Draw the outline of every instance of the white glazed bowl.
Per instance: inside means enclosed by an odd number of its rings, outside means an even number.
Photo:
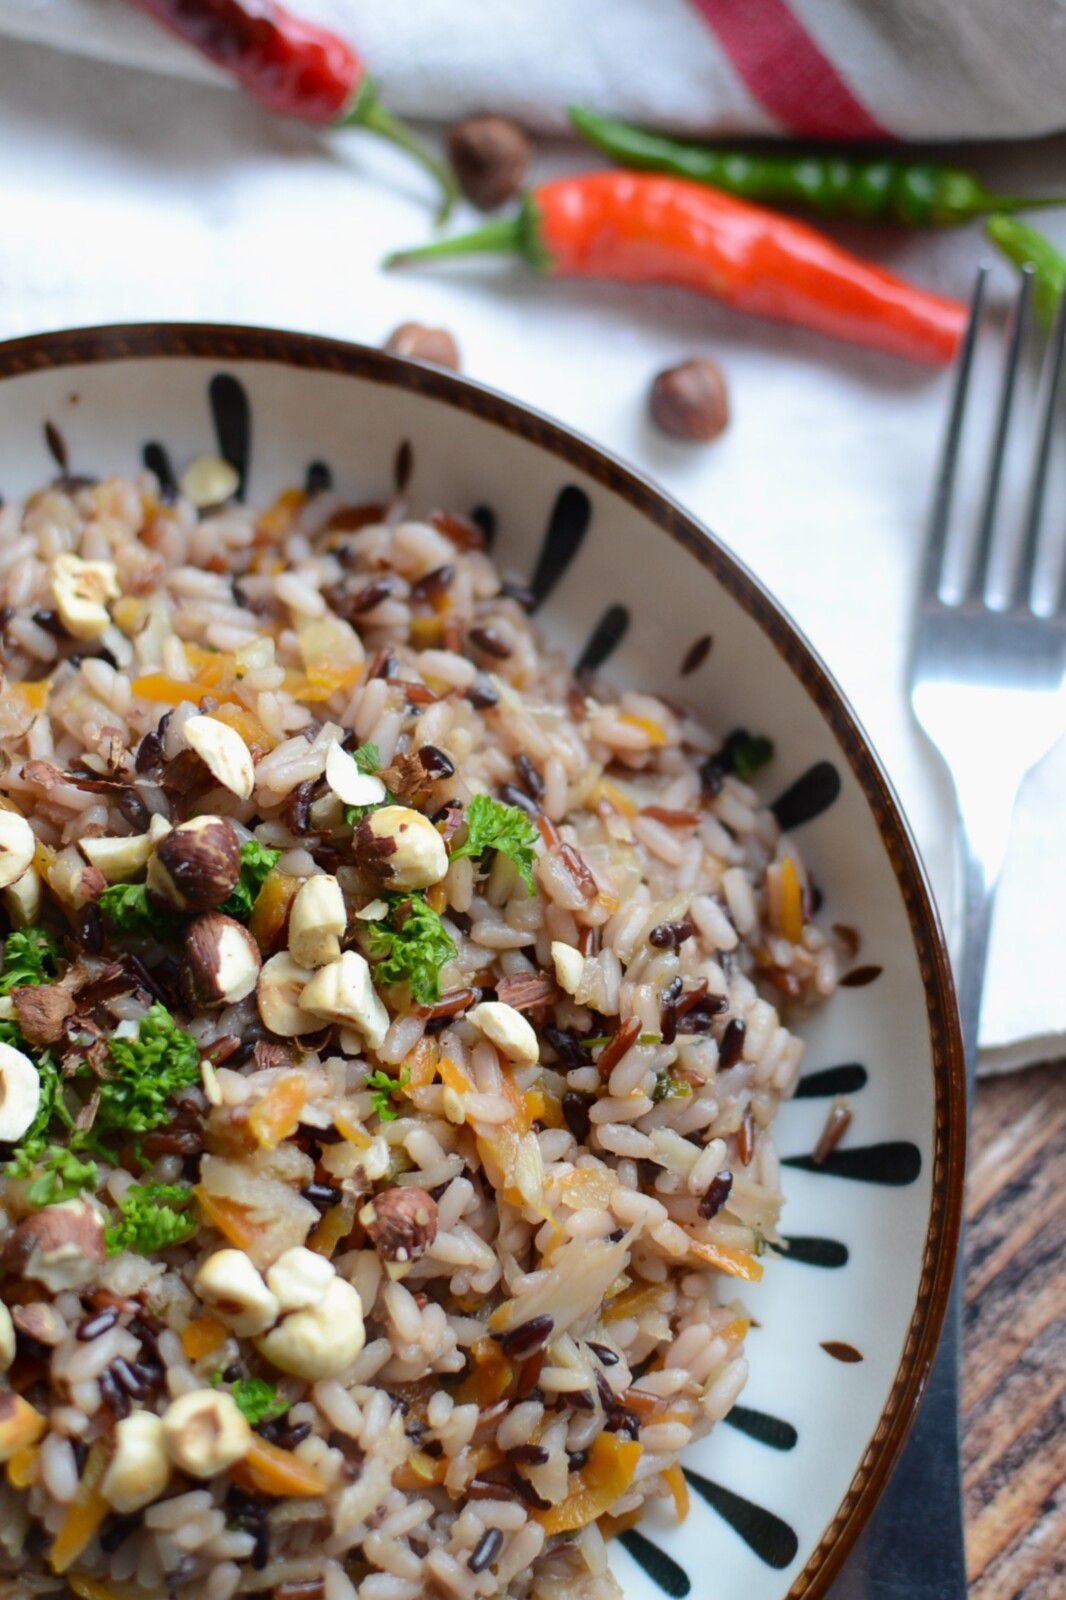
[[[961,1209],[964,1133],[961,1053],[948,960],[922,869],[889,785],[843,697],[795,627],[737,560],[663,495],[594,446],[525,408],[449,374],[372,350],[293,334],[217,326],[149,325],[46,335],[0,345],[0,493],[17,496],[57,473],[135,472],[145,456],[160,471],[217,447],[239,467],[249,498],[261,504],[323,462],[347,498],[385,499],[405,472],[412,505],[487,512],[497,532],[494,553],[503,568],[532,582],[545,634],[588,665],[609,659],[611,677],[696,706],[720,732],[741,724],[772,736],[777,753],[762,786],[796,828],[830,920],[862,930],[862,953],[837,996],[809,1022],[801,1093],[779,1116],[777,1142],[786,1162],[784,1232],[792,1241],[792,1259],[770,1260],[762,1283],[743,1295],[757,1322],[749,1337],[750,1381],[732,1416],[686,1456],[693,1510],[680,1528],[658,1511],[612,1546],[617,1575],[631,1600],[710,1593],[761,1600],[822,1594],[870,1512],[902,1442],[932,1357],[947,1298]],[[843,1142],[820,1169],[807,1162],[834,1093],[848,1092],[855,1118]],[[693,669],[698,640],[714,642]]]

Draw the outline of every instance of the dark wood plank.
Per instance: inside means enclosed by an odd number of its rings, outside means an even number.
[[[968,1188],[963,1373],[963,1460],[969,1575],[973,1600],[1049,1600],[1063,1592],[1066,1566],[1066,1065],[1049,1065],[980,1084],[975,1103]]]

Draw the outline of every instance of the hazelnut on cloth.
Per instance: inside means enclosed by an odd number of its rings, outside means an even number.
[[[651,418],[661,431],[679,439],[707,442],[716,438],[725,430],[729,421],[729,401],[724,379],[719,367],[709,359],[700,357],[690,359],[659,374],[652,385],[649,400]]]

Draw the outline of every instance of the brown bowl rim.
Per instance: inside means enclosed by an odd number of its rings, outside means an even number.
[[[962,1219],[966,1115],[964,1057],[950,959],[924,866],[891,784],[849,702],[801,630],[746,566],[663,490],[592,441],[543,414],[488,387],[443,369],[397,357],[380,349],[311,334],[222,323],[152,322],[81,327],[0,341],[0,380],[60,367],[136,359],[178,357],[223,361],[259,361],[353,376],[430,397],[539,446],[620,497],[699,561],[759,626],[821,712],[866,797],[904,899],[924,988],[934,1075],[933,1162],[930,1209],[917,1297],[897,1371],[877,1424],[837,1510],[783,1600],[814,1600],[824,1595],[869,1518],[897,1460],[924,1391],[946,1313]]]

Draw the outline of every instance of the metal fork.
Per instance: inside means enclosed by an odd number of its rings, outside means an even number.
[[[1066,574],[1049,615],[1035,609],[1034,586],[1066,337],[1066,295],[1061,302],[1043,362],[1032,460],[1023,510],[1021,544],[1005,605],[993,606],[987,599],[1008,444],[1028,321],[1031,275],[1024,274],[1008,327],[990,457],[961,593],[947,593],[945,561],[950,518],[988,271],[982,266],[976,280],[968,329],[960,352],[943,451],[935,483],[909,669],[911,704],[918,722],[943,759],[951,777],[959,820],[962,922],[955,969],[970,1101],[977,1061],[979,1017],[995,891],[1006,852],[1015,802],[1025,777],[1066,731]],[[835,1600],[964,1600],[966,1583],[959,1449],[960,1258],[941,1342],[918,1416],[888,1489],[832,1592]]]

